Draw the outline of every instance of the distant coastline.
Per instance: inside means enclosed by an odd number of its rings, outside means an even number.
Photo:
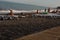
[[[24,10],[31,10],[36,9],[34,10],[39,9],[44,9],[49,7],[39,6],[33,5],[20,3],[16,3],[3,1],[0,1],[0,9],[11,9],[9,8],[13,9]]]

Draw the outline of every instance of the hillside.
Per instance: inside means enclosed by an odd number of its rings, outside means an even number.
[[[20,38],[16,39],[17,40],[60,40],[60,26],[57,26],[57,27],[46,30],[42,32],[37,33],[30,35]]]
[[[27,10],[36,9],[44,9],[48,7],[39,6],[26,4],[20,3],[16,3],[3,1],[0,1],[0,9],[8,9],[12,8],[13,9],[23,9]]]

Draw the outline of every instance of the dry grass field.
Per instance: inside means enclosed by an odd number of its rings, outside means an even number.
[[[24,36],[25,36],[39,32],[41,32],[47,29],[54,28],[55,27],[60,26],[60,19],[48,18],[49,19],[45,18],[21,18],[18,20],[1,20],[0,23],[0,40],[12,40],[23,37]]]

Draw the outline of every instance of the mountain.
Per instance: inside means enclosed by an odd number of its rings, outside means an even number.
[[[0,9],[11,9],[9,8],[14,9],[23,9],[27,10],[36,9],[44,9],[48,7],[39,6],[26,4],[20,3],[16,3],[4,1],[0,1]]]

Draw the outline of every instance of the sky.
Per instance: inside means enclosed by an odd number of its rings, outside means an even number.
[[[19,3],[29,4],[41,6],[50,7],[55,7],[60,6],[60,0],[0,0],[1,1],[7,1]]]

